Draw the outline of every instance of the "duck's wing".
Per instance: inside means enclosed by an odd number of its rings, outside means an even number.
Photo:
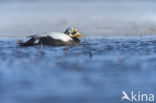
[[[19,45],[22,46],[31,46],[35,45],[39,43],[39,39],[43,36],[43,34],[41,35],[35,35],[27,36],[28,39],[25,41],[24,42],[20,41],[19,40]],[[44,33],[44,35],[45,35],[45,34]]]
[[[37,39],[34,38],[34,36],[31,36],[27,37],[31,39],[28,39],[28,40],[24,42],[20,41],[19,44],[21,46],[31,46],[35,45],[35,44],[37,40]]]

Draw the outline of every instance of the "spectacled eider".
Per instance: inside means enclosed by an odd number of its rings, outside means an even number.
[[[28,36],[28,38],[30,38],[29,40],[25,42],[21,42],[20,40],[19,44],[21,46],[28,46],[41,45],[45,45],[60,46],[75,45],[76,45],[80,44],[80,40],[77,38],[81,38],[82,36],[78,31],[76,28],[72,27],[71,28],[67,28],[64,33],[59,33],[55,32],[47,34],[43,34],[39,35]]]

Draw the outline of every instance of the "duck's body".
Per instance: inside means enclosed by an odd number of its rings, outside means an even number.
[[[42,45],[46,45],[59,46],[74,45],[78,45],[80,44],[80,40],[75,36],[70,36],[70,34],[61,33],[53,32],[54,33],[45,34],[37,35],[29,36],[30,39],[27,41],[23,43],[20,43],[21,46],[27,46]]]

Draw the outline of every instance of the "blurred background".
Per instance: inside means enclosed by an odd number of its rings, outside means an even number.
[[[132,90],[136,93],[140,92],[149,94],[150,93],[156,94],[156,82],[155,78],[156,70],[155,71],[156,63],[156,40],[154,35],[156,34],[156,0],[0,0],[0,103],[105,103],[120,103],[123,89],[128,95]],[[82,41],[80,46],[55,47],[49,46],[44,46],[41,49],[40,46],[30,47],[18,47],[17,39],[25,40],[25,37],[30,35],[51,32],[64,32],[65,29],[71,26],[76,27],[83,36]]]
[[[156,8],[156,4],[155,0],[0,0],[0,15],[1,13],[0,22],[0,37],[24,37],[33,34],[49,32],[55,31],[62,32],[68,27],[73,26],[77,27],[81,33],[82,32],[85,36],[133,36],[156,35],[156,14],[155,12]]]

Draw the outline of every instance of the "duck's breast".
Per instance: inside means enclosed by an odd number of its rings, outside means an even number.
[[[53,32],[53,33],[48,34],[48,36],[54,39],[59,40],[66,42],[70,41],[71,40],[73,39],[71,38],[67,35],[62,33]]]

